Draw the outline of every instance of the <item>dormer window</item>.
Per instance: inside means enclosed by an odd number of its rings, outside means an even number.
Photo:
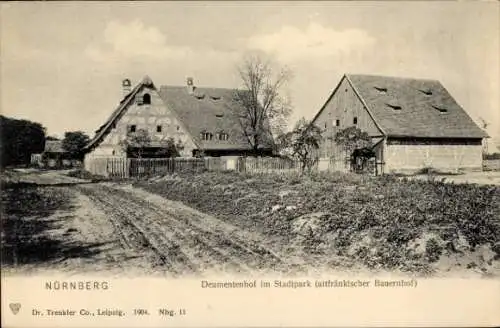
[[[221,113],[217,113],[219,114],[216,114],[217,119],[218,118],[222,118],[224,115]]]
[[[222,98],[219,96],[210,96],[211,100],[217,101],[215,100],[219,100]]]
[[[142,98],[142,102],[144,105],[148,105],[151,104],[151,97],[149,93],[145,93],[147,94],[144,94]]]
[[[449,111],[445,108],[440,106],[434,105],[432,105],[433,108],[437,110],[441,113],[444,114],[442,113],[446,113]]]
[[[387,103],[386,105],[394,110],[400,110],[403,108],[400,105],[391,103]]]
[[[432,95],[432,93],[433,95],[432,90],[428,89],[419,89],[419,91],[428,96]]]
[[[375,86],[374,88],[380,93],[382,94],[386,94],[387,92],[387,88],[383,87],[379,87]]]

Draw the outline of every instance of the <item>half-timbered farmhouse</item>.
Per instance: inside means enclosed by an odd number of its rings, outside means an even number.
[[[124,96],[117,108],[97,131],[94,137],[85,148],[86,158],[113,157],[127,157],[131,155],[123,146],[123,142],[129,135],[145,130],[150,137],[150,141],[147,145],[143,145],[145,157],[154,157],[167,139],[172,138],[177,143],[183,144],[179,155],[186,157],[191,157],[202,153],[207,156],[242,156],[252,152],[252,148],[245,135],[235,109],[238,104],[234,100],[234,90],[219,88],[203,88],[195,86],[192,78],[188,78],[186,86],[162,86],[157,88],[150,78],[146,77],[132,89],[130,80],[126,79],[123,83]],[[259,145],[260,154],[269,154],[273,151],[270,145]]]
[[[418,170],[426,167],[444,170],[463,169],[482,169],[482,140],[488,136],[481,130],[448,92],[439,81],[379,76],[345,74],[326,102],[313,119],[313,123],[324,130],[324,138],[320,151],[320,158],[332,158],[342,156],[340,148],[334,141],[336,132],[350,126],[355,126],[368,133],[371,138],[377,161],[383,172]]]

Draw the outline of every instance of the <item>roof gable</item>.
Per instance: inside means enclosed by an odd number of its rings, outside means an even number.
[[[127,108],[130,103],[135,100],[136,95],[142,88],[146,87],[150,87],[155,90],[157,90],[153,83],[151,79],[146,75],[141,82],[134,87],[120,102],[117,108],[113,112],[103,125],[98,128],[95,135],[91,140],[83,149],[85,150],[89,150],[93,147],[97,146],[103,139],[110,130],[113,124],[124,112]]]
[[[425,137],[440,138],[484,138],[488,135],[477,126],[459,104],[452,97],[439,81],[367,75],[345,75],[379,126],[386,135],[391,136]]]

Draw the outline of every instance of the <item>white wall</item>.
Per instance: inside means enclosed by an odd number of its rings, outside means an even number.
[[[387,145],[384,153],[385,157],[385,164],[384,171],[388,173],[392,171],[413,170],[417,170],[426,167],[430,167],[441,170],[472,169],[482,169],[482,147],[478,145],[430,145]]]

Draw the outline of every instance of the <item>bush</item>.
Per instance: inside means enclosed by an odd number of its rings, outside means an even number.
[[[425,255],[428,261],[432,263],[437,261],[441,255],[443,251],[443,247],[440,244],[435,238],[432,238],[427,241],[425,248]]]

